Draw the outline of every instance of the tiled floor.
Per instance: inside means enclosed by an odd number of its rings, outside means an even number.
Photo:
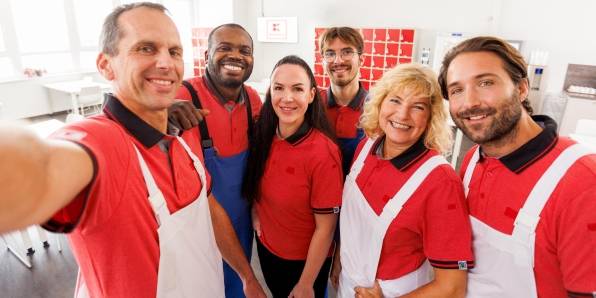
[[[68,241],[64,235],[50,235],[50,240],[51,246],[45,250],[35,234],[31,233],[32,238],[34,245],[35,253],[29,257],[34,268],[29,269],[24,266],[14,255],[7,250],[3,242],[0,240],[0,297],[7,298],[60,298],[73,297],[78,267],[68,246]],[[261,284],[265,287],[265,283],[261,273],[256,250],[254,250],[251,264]],[[62,252],[58,252],[56,244],[57,239],[60,239],[63,248]],[[269,298],[271,296],[266,288]]]

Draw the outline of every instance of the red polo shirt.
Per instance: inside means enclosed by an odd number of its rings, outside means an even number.
[[[398,278],[418,269],[427,258],[433,267],[444,269],[459,269],[464,261],[467,268],[473,268],[473,261],[471,229],[461,181],[452,167],[446,163],[434,169],[411,196],[388,228],[383,243],[376,278],[390,280]],[[355,181],[373,210],[380,215],[385,205],[399,190],[422,164],[432,157],[438,155],[436,151],[427,149],[421,139],[401,154],[390,160],[380,159],[382,138],[373,145],[371,153],[367,155],[362,169]],[[359,144],[356,154],[358,156],[366,139]]]
[[[362,108],[368,93],[362,86],[360,86],[358,92],[350,102],[345,106],[338,104],[330,88],[323,90],[320,92],[323,102],[326,102],[326,115],[338,138],[353,138],[357,136],[357,126],[359,122],[359,118],[362,113]]]
[[[542,211],[536,231],[534,265],[534,273],[539,297],[587,297],[591,297],[596,291],[596,155],[589,155],[578,160],[561,179]],[[564,149],[575,143],[571,139],[556,136],[556,122],[545,116],[535,116],[534,120],[543,126],[543,131],[537,136],[515,151],[499,159],[481,156],[475,169],[469,187],[468,202],[471,215],[500,232],[512,235],[514,219],[537,181]],[[462,178],[475,148],[472,148],[465,157],[461,170]]]
[[[306,260],[311,239],[316,227],[314,213],[337,213],[341,204],[341,198],[343,186],[343,176],[341,168],[340,154],[337,145],[318,130],[310,128],[305,122],[295,134],[283,140],[275,137],[271,147],[264,174],[261,180],[261,195],[256,205],[262,231],[260,240],[268,250],[279,257],[289,260]]]
[[[258,94],[255,90],[245,84],[237,102],[224,99],[222,95],[218,92],[206,74],[204,77],[196,77],[188,80],[197,92],[200,101],[203,108],[209,110],[210,114],[205,117],[209,133],[213,141],[215,149],[219,155],[223,157],[232,156],[245,151],[248,146],[248,133],[247,135],[248,123],[246,109],[246,99],[250,100],[253,121],[256,121],[259,114],[262,103]],[[181,99],[191,100],[191,94],[183,85],[178,91],[176,98]]]
[[[104,110],[105,115],[99,115],[69,125],[54,134],[53,138],[73,141],[83,147],[92,157],[94,164],[94,178],[87,188],[83,191],[68,205],[54,215],[44,227],[52,231],[71,232],[68,236],[82,275],[92,297],[156,297],[159,256],[158,226],[147,196],[147,189],[133,145],[137,147],[147,164],[165,198],[170,212],[175,212],[197,199],[202,186],[191,159],[177,140],[172,135],[164,135],[143,121],[125,107],[115,97],[109,97]],[[198,136],[195,128],[181,135],[196,155],[202,159]],[[210,176],[207,181],[210,186]]]
[[[349,173],[350,168],[356,148],[360,141],[364,136],[363,130],[358,127],[360,117],[362,113],[362,107],[369,93],[360,85],[358,92],[350,101],[348,105],[344,106],[338,104],[332,92],[331,87],[320,92],[323,102],[326,102],[325,106],[326,116],[334,130],[338,139],[342,156],[342,164],[344,175]]]

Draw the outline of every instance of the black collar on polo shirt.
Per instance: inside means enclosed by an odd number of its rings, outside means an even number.
[[[550,117],[543,115],[536,115],[531,118],[540,125],[544,129],[538,135],[511,153],[500,158],[499,159],[508,169],[515,173],[519,173],[539,159],[551,150],[556,143],[558,139],[556,122]],[[482,158],[483,154],[480,155]]]
[[[140,118],[121,103],[120,100],[111,94],[105,94],[106,102],[103,111],[109,118],[118,122],[134,137],[146,147],[149,148],[158,143],[165,135]],[[168,123],[168,134],[173,135],[178,135],[179,131],[177,128]]]
[[[203,76],[203,80],[209,91],[218,99],[220,103],[225,104],[229,101],[228,99],[224,98],[215,86],[215,85],[209,75],[208,71],[205,71],[205,75]],[[237,103],[243,103],[247,96],[243,84],[241,90],[239,97],[234,100]]]
[[[363,103],[365,99],[368,94],[367,90],[363,88],[361,83],[359,83],[359,89],[355,96],[354,97],[349,103],[350,104],[346,105],[354,110],[357,110],[361,108]],[[327,90],[327,105],[330,109],[331,108],[338,106],[337,102],[332,92],[331,88],[330,86]]]
[[[303,122],[294,134],[293,134],[288,137],[284,139],[286,141],[292,145],[295,146],[302,142],[309,135],[312,130],[310,125],[305,119]]]
[[[390,161],[395,168],[400,171],[404,171],[418,160],[427,153],[429,149],[424,144],[425,135],[422,135],[417,142],[412,145],[407,149],[403,152],[397,156],[391,159]],[[382,157],[382,146],[385,141],[385,136],[382,136],[376,143],[370,153]]]

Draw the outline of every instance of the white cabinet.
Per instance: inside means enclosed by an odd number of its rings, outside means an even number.
[[[583,119],[589,119],[596,120],[596,99],[591,99],[575,97],[570,96],[567,101],[564,113],[561,121],[559,130],[559,134],[563,136],[568,136],[575,131],[578,120]]]

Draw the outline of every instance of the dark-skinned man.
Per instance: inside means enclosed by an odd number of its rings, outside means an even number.
[[[170,120],[182,129],[189,129],[198,123],[206,166],[213,180],[212,191],[229,216],[246,255],[250,259],[253,239],[250,207],[240,193],[246,164],[247,151],[252,125],[259,113],[262,103],[256,91],[243,84],[251,76],[253,65],[253,40],[244,28],[236,24],[224,24],[213,29],[208,38],[208,49],[204,55],[207,63],[206,74],[202,77],[196,77],[186,81],[177,94],[178,101],[170,109]],[[243,297],[242,282],[233,269],[224,263],[226,297]],[[208,111],[203,119],[200,111]]]

